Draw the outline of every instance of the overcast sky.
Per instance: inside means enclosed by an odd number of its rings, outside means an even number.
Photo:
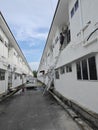
[[[58,0],[1,0],[0,3],[0,10],[2,13],[11,30],[15,37],[25,56],[29,64],[33,70],[37,69],[42,55],[43,50],[50,27],[53,17],[54,13],[57,3]]]

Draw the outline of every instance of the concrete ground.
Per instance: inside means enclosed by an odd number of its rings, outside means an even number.
[[[25,90],[25,92],[19,92],[13,96],[4,101],[0,103],[0,130],[81,130],[78,125],[74,122],[64,109],[60,106],[54,98],[49,94],[42,95],[43,90],[41,89],[32,89],[28,90]]]

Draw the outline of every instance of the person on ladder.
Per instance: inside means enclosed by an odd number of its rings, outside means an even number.
[[[62,31],[60,34],[60,49],[61,51],[62,47],[64,41],[64,37]]]

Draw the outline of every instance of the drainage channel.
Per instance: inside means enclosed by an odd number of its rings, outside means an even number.
[[[65,110],[71,117],[79,126],[82,130],[95,130],[89,126],[85,121],[86,120],[84,120],[79,116],[68,106],[58,98],[55,94],[50,91],[49,90],[50,93],[57,101]]]

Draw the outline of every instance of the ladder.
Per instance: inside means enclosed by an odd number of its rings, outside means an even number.
[[[53,82],[55,75],[55,68],[56,66],[61,53],[61,49],[58,54],[57,58],[53,67],[49,69],[49,71],[47,75],[48,77],[48,81],[47,85],[44,90],[43,92],[43,96],[47,90],[48,91],[51,87],[51,83]]]

